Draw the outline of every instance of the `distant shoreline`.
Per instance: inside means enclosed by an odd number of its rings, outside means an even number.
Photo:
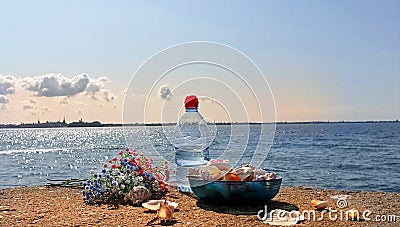
[[[177,124],[172,122],[168,123],[132,123],[128,124],[116,123],[102,123],[98,121],[88,122],[83,122],[83,121],[67,123],[65,121],[61,122],[32,123],[10,124],[0,124],[0,129],[3,128],[64,128],[87,127],[111,127],[134,126],[172,126]],[[334,124],[345,123],[343,124],[352,123],[399,123],[399,120],[394,120],[390,121],[312,121],[284,122],[274,122],[279,125],[294,124]],[[275,123],[273,122],[259,123],[261,122],[217,122],[216,125],[244,125],[251,124],[249,125],[271,124]]]

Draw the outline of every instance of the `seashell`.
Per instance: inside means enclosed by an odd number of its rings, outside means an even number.
[[[255,179],[256,181],[267,180],[272,180],[276,179],[276,173],[274,172],[270,172],[272,173],[267,173],[263,175],[259,176],[256,176]]]
[[[274,172],[270,172],[272,173],[269,173],[266,179],[267,180],[272,180],[276,179],[276,173]]]
[[[226,181],[241,181],[241,179],[238,175],[230,173],[227,173],[225,174],[223,179]]]
[[[268,173],[264,170],[262,169],[256,169],[254,172],[255,175],[258,176],[264,175]]]
[[[142,203],[142,206],[147,209],[156,211],[157,210],[160,208],[160,204],[163,202],[167,202],[168,205],[174,207],[172,208],[176,209],[178,205],[178,203],[164,200],[149,200],[148,202],[144,203]]]
[[[188,170],[188,176],[199,176],[200,174],[200,170],[195,168],[189,167]]]
[[[213,159],[209,162],[208,166],[214,166],[218,168],[219,170],[224,171],[229,171],[231,168],[229,164],[229,160],[219,160]]]
[[[169,205],[168,204],[165,199],[165,201],[160,203],[160,207],[157,210],[157,215],[156,217],[160,220],[169,220],[173,219],[173,217],[174,207]]]
[[[210,179],[204,179],[207,180],[215,180],[222,177],[223,176],[223,172],[215,166],[203,166],[200,168],[200,172],[204,173],[205,172],[209,174]]]
[[[206,165],[208,166],[203,166],[198,169],[193,168],[189,168],[188,171],[188,177],[197,178],[204,180],[209,180],[207,181],[215,180],[219,179],[223,177],[225,172],[220,170],[215,166],[214,166]]]
[[[322,210],[328,207],[328,203],[325,201],[316,200],[312,200],[311,203],[312,207],[317,210]]]
[[[146,201],[151,197],[151,193],[150,190],[143,186],[135,186],[124,198],[125,201],[130,201],[135,205],[142,202]]]
[[[229,180],[229,179],[233,180],[237,180],[238,179],[241,181],[252,181],[254,178],[254,167],[249,164],[246,164],[246,165],[233,169],[229,171],[225,174],[224,180]],[[235,174],[236,176],[236,177],[234,176]]]

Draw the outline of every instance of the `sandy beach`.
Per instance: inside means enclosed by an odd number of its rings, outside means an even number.
[[[83,202],[80,189],[42,186],[43,187],[25,187],[0,190],[0,226],[144,226],[148,225],[187,226],[269,226],[260,221],[257,216],[258,211],[266,208],[262,206],[233,207],[205,204],[198,200],[192,195],[181,194],[174,189],[164,197],[180,204],[174,214],[174,220],[165,222],[157,220],[150,222],[157,214],[153,211],[149,211],[142,207],[124,204],[114,205],[105,204],[97,205],[89,205]],[[337,210],[337,220],[330,218],[329,213],[335,213],[324,211],[323,220],[312,220],[312,217],[298,223],[299,226],[390,226],[399,225],[400,217],[397,217],[397,221],[392,218],[400,214],[400,194],[376,192],[361,192],[334,190],[326,190],[302,187],[282,187],[279,193],[273,200],[266,204],[269,212],[275,209],[306,211],[312,209],[310,201],[316,199],[327,201],[330,209]],[[354,221],[346,220],[345,215],[340,221],[340,213],[352,209],[357,209],[361,216],[364,211],[371,211],[366,220]],[[330,197],[337,195],[347,195],[347,206],[342,209],[337,208],[337,199]],[[323,212],[315,211],[316,219],[320,218]]]

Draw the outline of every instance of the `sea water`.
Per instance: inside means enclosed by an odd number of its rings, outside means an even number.
[[[313,124],[278,124],[273,144],[266,159],[262,163],[261,167],[271,171],[275,171],[283,180],[283,185],[288,186],[300,185],[304,186],[335,189],[395,192],[400,193],[400,123],[315,123]],[[164,134],[174,132],[174,126],[162,127],[155,126],[151,127],[133,126],[125,129],[121,127],[99,128],[64,128],[42,129],[0,129],[0,188],[42,185],[46,184],[48,179],[88,178],[91,169],[100,171],[104,162],[117,155],[118,151],[127,147],[126,138],[130,141],[129,147],[142,151],[149,156],[157,157],[159,154],[167,159],[174,169],[174,148]],[[218,158],[227,148],[238,149],[243,146],[248,148],[241,157],[230,157],[240,159],[241,164],[249,161],[251,151],[257,143],[256,139],[259,134],[258,125],[252,125],[249,138],[244,136],[247,132],[247,127],[238,126],[238,131],[231,135],[232,127],[228,125],[218,125],[218,132],[216,138],[209,148],[210,158]],[[174,183],[175,179],[173,176],[170,182]]]

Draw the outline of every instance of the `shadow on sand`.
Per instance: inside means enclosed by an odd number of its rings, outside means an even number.
[[[276,209],[280,209],[290,211],[295,210],[299,210],[299,209],[296,205],[285,202],[283,202],[272,200],[263,205],[258,204],[256,205],[239,205],[217,204],[213,204],[207,203],[201,200],[197,200],[197,206],[205,210],[212,211],[219,213],[231,214],[236,215],[257,215],[260,209],[261,210],[265,211],[265,206],[267,206],[268,213],[269,211]]]

